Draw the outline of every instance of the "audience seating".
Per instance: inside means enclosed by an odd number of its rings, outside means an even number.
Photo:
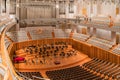
[[[0,27],[0,35],[1,33],[6,26],[4,25]]]
[[[36,72],[17,72],[18,75],[24,79],[22,80],[30,80],[28,79],[36,80],[42,80],[40,79],[36,79],[32,76],[34,76],[38,77],[43,78],[41,74],[42,73]]]
[[[112,52],[116,54],[120,54],[120,44],[116,47],[118,48],[113,49]]]
[[[87,35],[78,33],[74,33],[73,35],[73,39],[83,41],[85,41],[91,36]]]
[[[54,29],[55,37],[56,38],[69,38],[69,33],[68,33],[65,31],[61,29]]]
[[[18,32],[15,31],[13,32],[7,32],[6,35],[10,37],[14,42],[18,42],[27,41],[28,40],[27,33],[24,31],[16,31]]]
[[[12,44],[11,40],[10,42],[7,38],[5,38],[5,43],[7,49],[11,43]]]
[[[36,31],[38,30],[31,31],[33,30],[29,31],[29,32],[32,38],[32,40],[43,39],[48,38],[52,38],[52,29],[50,30],[41,30],[43,29],[40,30]]]
[[[95,37],[91,37],[93,38],[90,38],[87,42],[93,45],[101,48],[106,50],[110,50],[112,48],[113,44],[113,42],[106,40],[100,39]]]
[[[109,62],[95,58],[90,61],[82,65],[82,67],[88,71],[90,71],[97,74],[99,73],[101,76],[103,74],[104,75],[103,78],[107,77],[106,76],[110,77],[106,79],[109,79],[111,77],[113,79],[118,79],[116,80],[120,79],[120,66],[114,63]]]
[[[51,80],[100,80],[104,79],[99,76],[95,75],[90,72],[79,66],[74,66],[76,67],[72,67],[58,70],[48,71],[47,70],[46,74]]]
[[[65,32],[69,34],[70,34],[72,29],[65,29]]]

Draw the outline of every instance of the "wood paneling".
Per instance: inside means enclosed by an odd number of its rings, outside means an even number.
[[[49,44],[61,41],[66,42],[72,45],[73,48],[87,55],[91,58],[95,58],[95,57],[100,59],[108,61],[119,64],[120,62],[120,56],[116,54],[109,51],[107,51],[95,46],[93,46],[85,42],[75,40],[71,39],[58,39],[54,38],[56,39],[49,39],[35,40],[22,42],[16,43],[13,44],[15,45],[9,46],[12,48],[9,48],[9,52],[11,57],[15,51],[16,50],[20,49],[26,46],[33,45],[34,45],[40,44],[38,45],[47,44],[49,43]]]

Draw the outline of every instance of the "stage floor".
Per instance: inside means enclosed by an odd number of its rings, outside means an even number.
[[[67,58],[68,57],[64,58],[61,58],[57,57],[59,58],[55,58],[51,59],[51,58],[46,59],[46,63],[44,64],[36,63],[32,64],[34,63],[29,64],[23,63],[15,63],[14,65],[17,70],[22,71],[26,70],[29,71],[27,70],[32,71],[36,70],[34,71],[39,70],[49,70],[63,68],[68,66],[69,68],[70,65],[74,65],[79,63],[79,65],[81,65],[86,62],[90,60],[87,55],[84,54],[80,52],[77,52],[77,54]],[[61,63],[59,64],[57,64],[57,65],[53,62],[57,61]]]

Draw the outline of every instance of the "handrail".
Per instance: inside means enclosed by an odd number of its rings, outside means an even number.
[[[3,76],[4,76],[4,80],[7,80],[9,75],[9,73],[8,68],[1,64],[0,63],[0,68],[4,69],[5,72]]]
[[[16,71],[15,67],[13,67],[16,72],[21,76],[26,79],[31,80],[32,80],[32,79],[27,77],[22,74],[17,70]],[[31,77],[36,78],[43,80],[50,80],[50,79],[38,77],[37,76],[33,76]],[[33,80],[34,80],[35,79],[33,79]]]
[[[37,76],[33,76],[32,75],[33,79],[34,80],[34,78],[36,78],[42,80],[50,80],[50,79],[38,77]]]
[[[1,48],[2,60],[6,60],[4,61],[6,62],[3,61],[2,64],[8,67],[9,73],[11,74],[12,80],[19,80],[17,79],[21,80],[21,79],[16,73],[13,68],[12,62],[11,61],[9,55],[5,46],[5,40],[4,42],[5,36],[6,31],[14,25],[17,23],[15,21],[11,21],[11,23],[7,24],[5,28],[3,30],[1,34],[2,34],[1,37],[1,43],[4,43],[2,44],[1,44],[2,50]],[[3,80],[7,80],[9,79],[5,79]],[[10,77],[10,76],[9,75],[9,77]]]
[[[0,23],[0,27],[1,26],[13,20],[9,18],[4,20]]]
[[[4,15],[0,15],[0,19],[10,16],[7,14],[2,14]]]
[[[11,60],[10,59],[9,55],[6,48],[5,42],[4,38],[5,40],[5,34],[12,26],[16,24],[16,22],[12,21],[13,22],[9,22],[7,25],[6,23],[6,27],[2,30],[1,35],[2,33],[1,38],[1,43],[2,43],[4,44],[1,44],[2,50],[1,49],[2,55],[2,60],[5,60],[1,63],[3,63],[3,65],[7,66],[10,74],[11,74],[12,78],[12,80],[21,80],[23,79],[16,74],[16,70],[12,64]],[[29,80],[33,80],[21,74],[17,71],[19,75],[20,75],[24,78]],[[9,76],[7,74],[7,77],[4,77],[4,80],[8,80]],[[46,80],[50,80],[48,79],[46,79],[42,78],[42,79]]]
[[[25,76],[19,72],[16,72],[21,76],[23,76],[21,77],[28,80],[32,80],[32,79]]]

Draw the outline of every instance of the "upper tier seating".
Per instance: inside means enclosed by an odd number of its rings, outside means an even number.
[[[55,37],[58,38],[69,38],[69,33],[68,33],[61,29],[54,29]]]
[[[65,32],[70,34],[72,29],[65,29]]]
[[[5,37],[5,43],[7,49],[11,43],[12,45],[12,42],[6,38]]]
[[[11,23],[12,19],[11,18],[7,16],[8,17],[3,17],[5,18],[0,19],[0,35],[1,33],[6,26],[7,25],[10,23]]]
[[[120,44],[116,47],[118,48],[113,49],[112,52],[118,54],[120,54]]]
[[[40,29],[38,30],[33,30],[29,31],[32,38],[32,40],[42,39],[47,38],[52,38],[52,29],[48,30],[47,29],[45,30]]]
[[[74,33],[73,35],[73,39],[83,41],[85,41],[91,36],[87,35],[86,35],[78,33]]]
[[[0,27],[0,35],[1,33],[6,26],[4,25]]]
[[[28,40],[27,33],[24,31],[19,31],[15,32],[7,32],[6,35],[10,37],[14,42],[18,42],[27,41]]]
[[[113,42],[106,40],[101,39],[99,38],[94,37],[90,38],[87,42],[95,46],[97,46],[103,49],[108,50],[111,48],[112,48],[113,44]]]
[[[88,71],[90,71],[96,74],[100,73],[98,74],[103,75],[101,74],[105,75],[103,77],[109,76],[107,77],[111,78],[110,77],[113,79],[119,80],[120,78],[120,66],[116,64],[102,60],[95,58],[90,61],[82,65],[82,67]],[[108,80],[108,79],[107,78],[107,80]]]
[[[52,31],[53,30],[56,28],[49,26],[47,27],[29,27],[21,29],[22,31],[24,29],[26,31],[30,31],[28,32],[35,31],[33,32],[38,31],[36,32],[41,33],[41,31],[48,30]]]
[[[46,74],[51,80],[102,80],[102,78],[98,77],[100,76],[95,75],[88,71],[79,66],[74,66],[76,67],[72,67],[64,69],[49,71],[47,71]]]
[[[41,74],[38,72],[17,72],[18,75],[24,79],[22,80],[31,80],[29,79],[36,80],[42,80],[34,77],[36,77],[43,78]]]

